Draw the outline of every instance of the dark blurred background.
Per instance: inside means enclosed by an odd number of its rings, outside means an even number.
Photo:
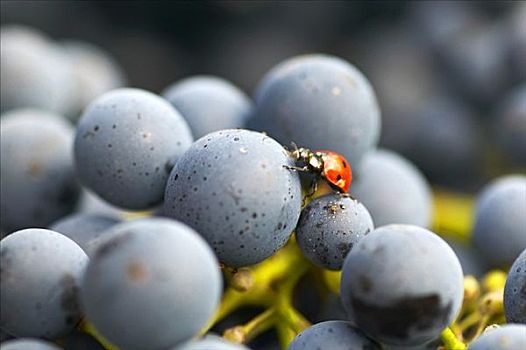
[[[526,155],[523,142],[508,144],[507,130],[525,130],[525,117],[501,117],[519,107],[510,102],[513,95],[521,95],[520,113],[524,114],[524,83],[526,75],[526,3],[521,1],[197,1],[21,1],[1,0],[1,24],[25,24],[40,29],[55,39],[76,38],[98,45],[110,53],[123,68],[129,85],[159,92],[174,81],[193,74],[214,74],[224,77],[251,94],[259,80],[268,69],[288,57],[303,53],[320,52],[337,55],[356,65],[371,81],[377,93],[382,113],[382,131],[381,146],[396,150],[415,162],[432,182],[468,191],[477,189],[486,180],[500,173],[524,167]]]

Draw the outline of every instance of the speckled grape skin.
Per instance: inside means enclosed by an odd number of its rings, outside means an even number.
[[[344,259],[355,244],[363,237],[375,228],[372,219],[366,208],[356,200],[336,194],[331,194],[312,200],[302,212],[296,230],[297,243],[305,256],[314,264],[321,267],[336,270],[341,269]]]
[[[243,127],[245,122],[252,110],[252,103],[248,97],[239,89],[231,83],[218,77],[212,76],[194,76],[182,80],[168,87],[162,94],[183,116],[188,123],[195,138],[199,138],[211,132],[224,129],[239,128]]]
[[[380,350],[379,346],[369,339],[359,330],[346,321],[326,321],[314,325],[306,329],[295,337],[291,344],[289,345],[288,350],[316,350],[320,349],[343,350],[363,350],[361,349]]]
[[[110,203],[127,209],[146,209],[154,207],[162,201],[166,181],[173,166],[190,145],[193,139],[189,127],[180,114],[166,101],[160,97],[144,90],[124,88],[111,91],[94,100],[85,110],[79,122],[75,139],[75,158],[78,175],[84,184]]]
[[[504,306],[506,317],[508,323],[521,323],[526,324],[526,248],[514,262],[510,269],[508,274],[504,291]]]
[[[77,293],[82,275],[88,262],[88,258],[82,249],[74,242],[65,236],[50,230],[40,229],[25,229],[11,234],[0,241],[1,257],[1,328],[18,337],[43,337],[53,339],[64,335],[71,331],[80,319],[80,310]]]
[[[95,240],[107,230],[121,221],[111,217],[99,215],[87,214],[73,214],[57,221],[50,225],[50,229],[65,235],[74,241],[84,250],[86,250],[91,241]]]
[[[184,224],[168,219],[150,218],[131,221],[117,225],[107,233],[112,237],[100,245],[91,259],[85,274],[81,291],[82,302],[88,319],[104,337],[121,348],[129,350],[149,350],[166,349],[191,338],[203,327],[218,305],[222,290],[222,281],[217,260],[209,246],[194,230]]]
[[[398,223],[409,224],[426,227],[430,226],[432,217],[432,198],[430,186],[420,171],[409,161],[396,153],[386,150],[377,150],[366,155],[363,160],[359,171],[354,173],[353,183],[350,190],[351,194],[367,208],[371,215],[376,226]]]
[[[526,325],[518,324],[505,324],[495,329],[485,332],[477,339],[470,344],[469,350],[518,350],[526,348]]]
[[[232,343],[223,338],[218,336],[209,335],[202,339],[193,341],[174,348],[171,350],[235,350],[250,350],[249,348],[241,344]]]
[[[25,338],[20,339],[16,339],[5,342],[4,341],[1,345],[2,350],[60,350],[60,348],[52,343],[44,341],[39,339]]]
[[[1,107],[2,112],[18,108],[36,108],[61,113],[66,113],[71,109],[77,91],[71,63],[61,49],[41,32],[35,29],[18,25],[9,25],[1,28],[0,39],[2,43],[0,51],[1,61],[0,85]]]
[[[477,200],[472,239],[473,243],[481,252],[487,261],[494,266],[503,267],[510,266],[521,252],[526,248],[526,176],[520,175],[509,175],[498,178],[486,186],[482,191]]]
[[[244,130],[224,130],[209,134],[195,142],[172,171],[167,185],[164,206],[164,214],[186,223],[194,228],[208,241],[221,261],[229,266],[236,267],[251,265],[266,259],[286,243],[297,223],[301,209],[301,188],[298,173],[287,169],[283,165],[293,165],[293,161],[286,153],[283,147],[270,137],[260,133]]]
[[[344,155],[354,169],[358,167],[364,154],[374,148],[378,141],[380,130],[380,113],[375,94],[367,80],[360,71],[347,62],[335,57],[323,55],[305,55],[292,58],[281,63],[268,72],[257,88],[255,100],[256,104],[254,114],[247,123],[249,128],[266,132],[284,145],[288,145],[292,142],[312,150],[329,149]]]
[[[0,192],[1,222],[2,229],[8,232],[27,227],[45,227],[59,218],[72,212],[78,200],[80,189],[75,178],[72,151],[74,131],[64,118],[52,113],[31,109],[20,109],[3,114],[0,129],[0,184],[1,188]]]
[[[341,280],[341,298],[351,321],[375,340],[387,344],[407,346],[419,345],[437,338],[442,330],[453,321],[460,309],[463,297],[463,273],[458,259],[447,243],[438,236],[423,228],[411,225],[387,225],[376,229],[360,241],[349,253],[344,263]]]

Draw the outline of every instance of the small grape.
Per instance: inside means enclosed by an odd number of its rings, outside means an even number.
[[[60,348],[52,343],[37,339],[27,338],[16,339],[7,341],[2,343],[0,348],[3,350],[60,350]]]
[[[526,324],[526,248],[517,258],[511,267],[508,274],[504,291],[504,307],[507,321],[510,323],[521,323]]]
[[[517,350],[526,348],[526,325],[512,324],[507,324],[485,332],[477,339],[470,344],[469,350]]]
[[[180,346],[175,347],[175,348],[171,350],[250,350],[249,348],[241,344],[232,343],[220,337],[211,335],[208,335],[202,339],[198,340],[194,340]]]
[[[166,101],[160,97],[144,90],[127,88],[114,90],[106,93],[94,100],[86,109],[78,124],[74,149],[77,172],[83,183],[111,204],[130,209],[149,209],[161,203],[168,175],[178,159],[191,144],[192,137],[188,126],[180,114]]]
[[[84,252],[75,242],[63,235],[50,230],[40,229],[25,229],[11,234],[0,241],[1,258],[1,328],[18,337],[35,337],[56,338],[66,334],[73,330],[81,316],[77,295],[81,277],[88,262],[88,258]]]
[[[78,199],[80,190],[75,178],[72,154],[73,138],[73,129],[64,118],[53,113],[31,109],[20,109],[3,114],[0,129],[0,160],[1,164],[0,173],[0,196],[1,226],[8,233],[22,228],[33,227],[45,227],[54,221],[73,211]]]
[[[162,94],[182,115],[188,123],[195,138],[199,138],[211,132],[224,129],[239,128],[244,126],[245,122],[252,110],[252,104],[248,97],[238,88],[226,80],[213,76],[194,76],[175,83],[167,88]]]
[[[376,344],[350,323],[346,321],[326,321],[314,325],[306,329],[295,337],[291,344],[289,345],[288,350],[315,350],[319,349],[344,350],[380,349],[380,346]]]
[[[18,25],[2,26],[0,33],[0,40],[2,44],[0,50],[1,61],[0,70],[0,96],[2,112],[19,108],[34,108],[59,113],[66,113],[71,110],[77,88],[73,73],[73,68],[71,63],[60,47],[53,42],[42,33],[35,29]]]
[[[297,172],[286,169],[285,165],[293,165],[293,161],[280,144],[264,134],[245,130],[223,130],[206,135],[195,142],[183,156],[172,171],[167,185],[164,204],[164,215],[177,219],[191,226],[205,238],[215,251],[220,261],[230,266],[237,267],[258,263],[273,254],[287,242],[297,223],[301,208],[301,187]]]
[[[420,171],[410,161],[395,153],[384,149],[366,154],[356,175],[350,190],[351,194],[365,206],[371,215],[376,226],[399,223],[416,225],[426,227],[430,226],[432,217],[432,198],[430,186]]]
[[[509,266],[526,247],[526,236],[525,232],[526,222],[526,175],[509,175],[500,177],[489,184],[484,188],[477,199],[475,217],[472,235],[473,244],[478,248],[484,257],[491,265],[500,267]]]
[[[435,234],[423,228],[411,225],[386,225],[378,228],[365,237],[351,250],[344,263],[341,280],[341,298],[351,321],[375,340],[386,344],[404,346],[416,346],[438,338],[441,331],[452,322],[460,310],[463,297],[463,273],[458,259],[447,243]]]
[[[222,289],[222,282],[218,263],[212,251],[203,239],[194,230],[183,224],[169,219],[150,218],[134,220],[117,225],[107,233],[108,237],[97,249],[93,255],[85,273],[81,291],[81,297],[87,318],[103,336],[116,345],[127,350],[149,350],[166,349],[191,338],[203,327],[218,305]]]
[[[356,200],[336,194],[331,194],[315,199],[309,203],[302,212],[296,230],[297,243],[304,254],[310,261],[321,267],[336,270],[341,269],[344,259],[355,244],[363,237],[374,229],[372,218],[366,208]]]

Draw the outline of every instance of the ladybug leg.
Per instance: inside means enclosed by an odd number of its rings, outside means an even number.
[[[308,166],[300,167],[287,165],[283,165],[283,167],[289,170],[301,172],[310,172]]]
[[[355,199],[350,193],[346,192],[341,192],[338,194],[342,197],[344,197],[351,198],[351,199],[356,201],[356,197]]]
[[[304,195],[302,202],[302,206],[303,208],[306,204],[306,200],[311,198],[315,193],[316,192],[318,187],[318,183],[317,178],[313,178],[313,179],[310,186],[309,192]]]

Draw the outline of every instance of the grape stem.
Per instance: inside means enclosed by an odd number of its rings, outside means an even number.
[[[444,349],[447,350],[463,350],[467,349],[466,345],[456,337],[453,331],[448,326],[441,334],[441,339],[444,344]]]

